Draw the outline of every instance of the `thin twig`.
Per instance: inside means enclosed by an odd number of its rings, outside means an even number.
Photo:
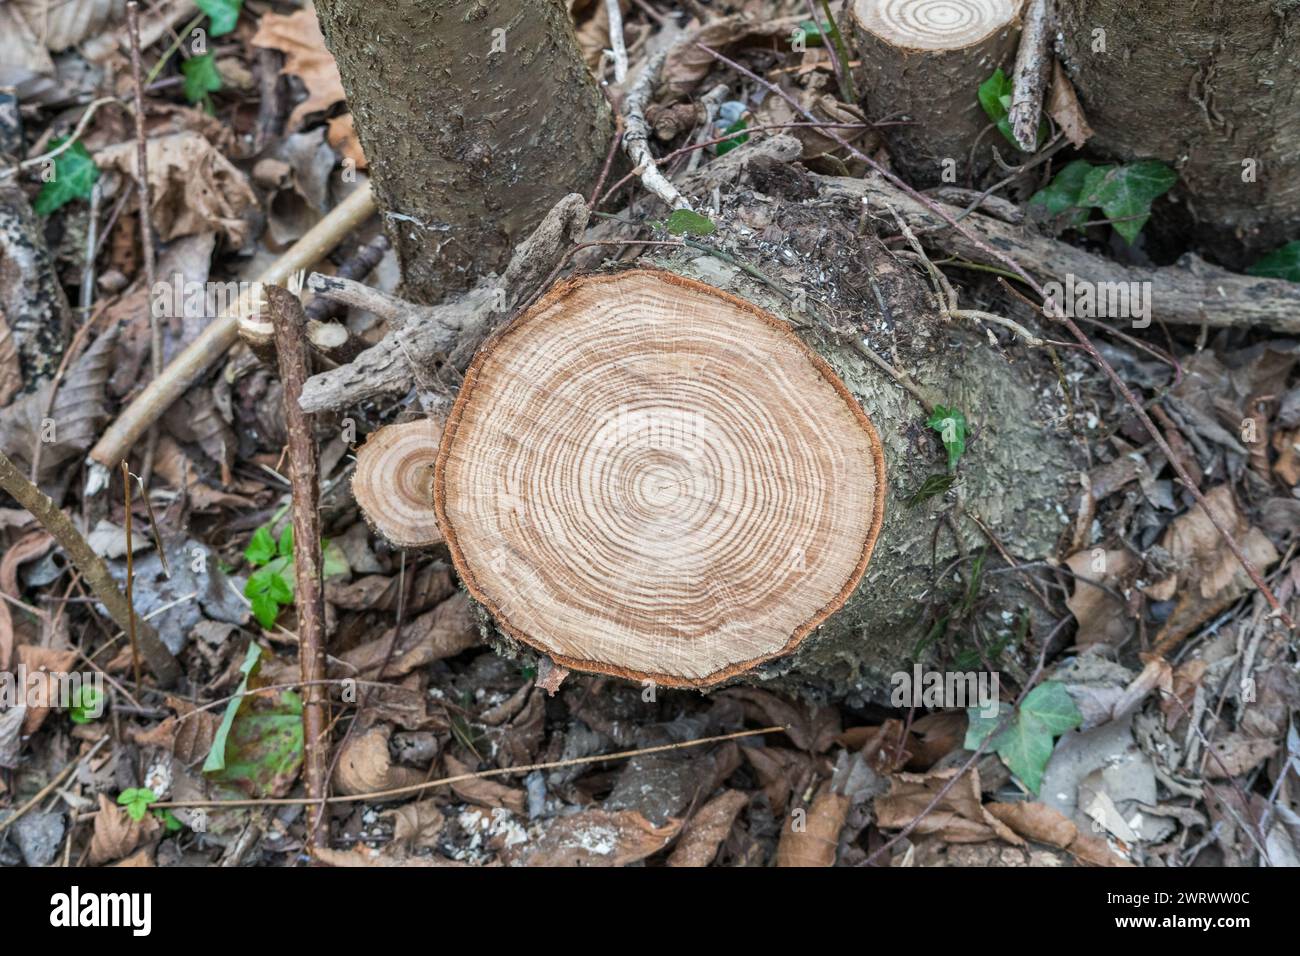
[[[613,62],[615,83],[621,85],[625,82],[628,70],[628,55],[625,43],[623,22],[620,4],[620,0],[605,0],[609,31],[610,47]]]
[[[607,754],[597,754],[583,757],[466,773],[393,789],[352,795],[330,797],[325,801],[330,804],[365,802],[389,799],[465,781],[584,765],[596,762],[612,761],[689,748],[770,733],[785,732],[785,726],[770,726],[759,729],[737,732],[676,743]],[[310,805],[318,801],[302,798],[177,801],[152,803],[149,808],[185,808],[212,807],[227,808],[261,806],[297,806]]]
[[[124,486],[124,527],[126,543],[126,573],[125,588],[127,605],[133,608],[133,582],[134,568],[133,561],[131,477],[127,461],[121,462],[121,470]],[[128,617],[128,638],[132,656],[133,670],[136,687],[142,686],[141,664],[136,631],[136,615],[132,612]]]

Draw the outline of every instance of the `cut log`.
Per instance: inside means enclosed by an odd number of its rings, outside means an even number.
[[[930,186],[943,182],[954,183],[980,174],[992,162],[987,148],[972,157],[972,147],[989,122],[978,101],[978,87],[1000,66],[1009,71],[1015,56],[1023,0],[853,0],[848,13],[862,61],[861,78],[867,116],[873,122],[904,121],[882,128],[893,162],[915,185]],[[986,139],[986,145],[1009,146]]]
[[[637,270],[563,283],[481,351],[466,375],[439,452],[433,500],[463,584],[507,632],[565,666],[676,686],[708,686],[790,651],[852,595],[867,566],[883,518],[886,478],[881,443],[870,421],[835,373],[780,320],[738,298],[670,273]]]
[[[1074,0],[1060,5],[1062,59],[1095,133],[1089,148],[1120,161],[1155,157],[1175,167],[1181,175],[1177,195],[1185,199],[1202,250],[1225,265],[1236,268],[1300,233],[1300,29],[1300,11],[1295,4],[1266,0],[1189,4],[1180,0]]]
[[[389,542],[399,547],[412,548],[430,547],[443,541],[433,511],[433,469],[443,428],[442,422],[436,417],[383,427],[373,434],[357,453],[357,463],[352,482],[353,494],[368,523]]]

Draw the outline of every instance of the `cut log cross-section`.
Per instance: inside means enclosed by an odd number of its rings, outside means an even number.
[[[443,429],[442,421],[438,417],[385,426],[375,432],[359,450],[352,485],[354,496],[369,524],[391,544],[407,548],[431,547],[442,542],[433,508],[433,470]]]
[[[790,651],[847,600],[861,581],[882,522],[886,492],[882,447],[871,421],[828,365],[775,316],[709,285],[666,272],[638,269],[574,279],[559,285],[482,349],[467,373],[442,439],[433,488],[438,520],[461,579],[503,631],[569,667],[677,686],[709,686]]]
[[[970,164],[972,147],[989,121],[978,104],[978,87],[1001,65],[1009,70],[1015,53],[1023,0],[853,0],[849,14],[861,59],[866,112],[871,122],[903,120],[882,128],[894,162],[914,183],[929,186],[943,181],[946,170],[963,180]],[[978,175],[990,162],[988,150],[974,157],[973,174]]]

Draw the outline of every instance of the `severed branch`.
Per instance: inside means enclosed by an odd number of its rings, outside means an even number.
[[[1034,152],[1037,146],[1037,132],[1040,124],[1044,93],[1052,59],[1049,50],[1049,26],[1052,14],[1050,0],[1030,0],[1025,11],[1023,27],[1013,73],[1012,100],[1008,117],[1017,145],[1028,154]]]
[[[9,457],[0,452],[0,487],[36,518],[61,546],[113,620],[122,631],[136,634],[140,648],[151,671],[161,687],[174,685],[181,675],[179,665],[152,626],[134,614],[134,610],[119,588],[102,558],[96,554],[72,522],[49,497],[44,494],[22,474]]]
[[[308,373],[310,359],[305,338],[307,320],[297,295],[280,286],[264,286],[266,312],[273,329],[282,386],[292,495],[292,522],[294,538],[295,596],[301,679],[304,685],[303,721],[307,796],[323,801],[316,806],[309,828],[315,848],[328,845],[328,826],[324,826],[327,754],[325,744],[327,731],[326,704],[321,680],[325,677],[324,618],[318,454],[310,416],[301,409],[298,400]]]
[[[89,474],[86,493],[91,496],[106,486],[109,470],[116,467],[143,433],[214,363],[234,344],[238,337],[238,315],[227,312],[219,316],[165,368],[162,376],[153,380],[121,413],[89,453]],[[370,184],[366,183],[358,188],[311,229],[265,271],[257,281],[268,285],[280,283],[293,273],[312,267],[349,233],[372,214],[376,208]]]
[[[659,170],[649,146],[650,126],[646,119],[645,111],[670,48],[665,48],[648,60],[626,98],[625,107],[626,130],[623,137],[623,147],[629,158],[639,171],[640,178],[646,189],[662,200],[671,209],[690,208],[690,204],[678,190]]]
[[[415,384],[422,371],[446,360],[462,371],[487,335],[552,272],[569,246],[585,230],[589,212],[584,197],[571,193],[554,206],[531,236],[519,245],[502,278],[487,277],[460,299],[433,306],[419,306],[351,280],[314,274],[308,278],[308,288],[318,295],[372,312],[388,321],[391,329],[382,340],[345,365],[314,376],[305,383],[301,404],[308,413],[339,409],[385,394],[405,392]]]

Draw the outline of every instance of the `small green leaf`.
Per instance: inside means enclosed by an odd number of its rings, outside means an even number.
[[[177,832],[183,829],[183,824],[169,809],[165,808],[153,810],[154,815],[161,821],[168,832]]]
[[[267,526],[257,528],[244,554],[245,558],[253,565],[264,565],[276,555],[276,543]]]
[[[955,470],[956,466],[966,449],[967,423],[964,415],[959,409],[936,406],[927,421],[927,426],[938,432],[948,455],[948,466],[950,471]]]
[[[294,547],[293,527],[289,524],[281,534],[278,541],[278,553],[282,556],[292,556]]]
[[[280,606],[269,593],[260,593],[250,597],[250,604],[253,615],[263,627],[268,630],[274,627],[279,611]]]
[[[749,139],[747,132],[718,143],[716,147],[716,155],[721,156],[734,149]],[[725,133],[738,133],[748,128],[747,124],[742,118],[726,128]]]
[[[78,686],[69,705],[69,717],[74,724],[83,725],[89,723],[102,714],[102,705],[104,694],[93,687],[83,684]]]
[[[1087,173],[1080,196],[1081,204],[1099,207],[1108,219],[1113,220],[1114,229],[1131,245],[1149,218],[1152,202],[1172,188],[1178,179],[1177,173],[1159,161],[1149,160],[1126,165],[1097,167]]]
[[[273,574],[270,579],[270,584],[267,594],[280,605],[287,605],[293,601],[293,588],[289,580],[280,574]]]
[[[130,788],[121,792],[117,798],[117,803],[125,808],[130,818],[134,821],[141,821],[148,810],[150,804],[157,801],[157,797],[152,790],[145,788]]]
[[[927,500],[947,492],[955,482],[955,476],[949,473],[928,476],[918,490],[906,499],[906,506],[911,508]]]
[[[1046,682],[1033,689],[1026,697],[1008,727],[991,742],[992,747],[1010,770],[1036,795],[1041,786],[1042,775],[1053,749],[1053,739],[1082,723],[1082,716],[1062,684],[1058,682]],[[998,712],[991,716],[984,714],[980,708],[968,708],[968,727],[964,747],[974,750],[995,730],[1002,718],[1002,708],[999,704]]]
[[[34,211],[43,217],[50,214],[70,201],[88,198],[101,172],[82,142],[77,142],[53,159],[53,178],[44,183],[33,204]],[[51,148],[58,148],[67,138],[52,141]]]
[[[709,219],[688,209],[677,209],[672,212],[667,221],[666,226],[667,231],[673,235],[681,235],[686,234],[700,236],[708,235],[714,232],[716,228],[714,223]]]
[[[804,33],[804,41],[806,46],[819,46],[823,45],[823,37],[824,27],[819,23],[809,20],[804,20],[799,22],[798,29]]]
[[[1028,202],[1028,206],[1041,208],[1048,218],[1054,219],[1069,214],[1065,226],[1078,226],[1087,221],[1088,215],[1087,207],[1082,203],[1081,195],[1087,175],[1095,168],[1085,160],[1076,160],[1069,163],[1059,171],[1048,185],[1031,196]]]
[[[1300,240],[1294,240],[1267,254],[1245,270],[1248,274],[1259,277],[1286,279],[1293,282],[1300,282]]]
[[[243,701],[251,677],[258,668],[262,651],[256,642],[251,641],[240,669],[242,677],[235,695],[228,703],[222,720],[214,736],[212,745],[203,767],[204,773],[224,770],[226,760],[225,753],[227,741],[233,723]]]
[[[234,31],[242,4],[242,0],[196,0],[198,8],[211,19],[209,31],[214,38]]]
[[[1013,86],[1012,80],[999,68],[978,87],[978,99],[987,116],[1008,141],[1019,150],[1009,119],[1009,111],[1012,100]],[[1046,121],[1042,121],[1037,132],[1036,145],[1041,145],[1048,131]]]
[[[183,92],[187,100],[191,103],[207,102],[210,93],[222,89],[222,81],[211,52],[198,56],[193,56],[183,62],[181,68],[184,77]]]

